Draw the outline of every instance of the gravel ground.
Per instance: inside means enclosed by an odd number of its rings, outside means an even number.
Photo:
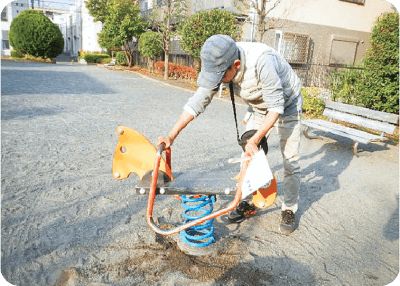
[[[136,196],[133,190],[139,179],[134,175],[123,181],[113,180],[111,172],[112,158],[118,137],[114,129],[120,124],[138,130],[152,142],[170,130],[191,92],[169,86],[133,73],[109,70],[105,68],[66,63],[59,64],[21,63],[2,60],[1,79],[1,200],[1,272],[5,279],[14,285],[340,285],[387,285],[397,277],[399,269],[399,150],[398,145],[380,143],[360,146],[371,156],[354,157],[349,140],[325,134],[324,140],[301,139],[302,186],[297,230],[290,236],[282,236],[278,231],[282,190],[283,169],[277,137],[274,131],[269,140],[269,162],[278,179],[279,193],[275,205],[238,225],[228,223],[225,215],[216,219],[217,239],[214,252],[202,257],[184,255],[177,245],[177,237],[162,237],[152,232],[146,224],[145,217],[147,196]],[[172,151],[172,172],[180,172],[224,170],[230,174],[239,172],[238,165],[227,165],[227,159],[240,155],[230,101],[215,99],[206,112],[188,126],[175,142]],[[178,201],[169,195],[157,198],[155,212],[159,223],[176,225],[182,221]],[[226,205],[233,197],[220,196],[216,207]],[[246,113],[246,106],[237,105],[239,119]]]

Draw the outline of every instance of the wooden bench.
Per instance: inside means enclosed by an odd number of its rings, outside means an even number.
[[[309,139],[314,139],[319,137],[311,136],[308,133],[309,128],[322,130],[322,131],[331,133],[352,139],[354,143],[353,147],[353,151],[356,156],[365,155],[357,152],[358,143],[367,144],[376,141],[381,141],[386,140],[385,134],[393,134],[394,131],[399,122],[399,116],[397,115],[384,112],[371,110],[369,109],[336,102],[329,102],[325,107],[323,115],[329,117],[331,121],[327,121],[319,119],[310,119],[302,121],[302,125],[306,127],[303,130],[304,135]],[[337,120],[353,124],[375,130],[382,133],[378,135],[337,124],[332,122],[332,118]]]

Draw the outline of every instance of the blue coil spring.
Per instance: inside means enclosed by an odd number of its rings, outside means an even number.
[[[181,195],[182,203],[181,205],[184,209],[182,216],[186,219],[185,223],[205,216],[213,212],[213,205],[215,202],[215,196],[206,196],[204,195],[200,197],[193,196],[189,196]],[[180,237],[182,241],[191,246],[198,247],[205,247],[216,241],[215,240],[214,235],[214,227],[213,225],[214,219],[212,219],[200,224],[192,227],[180,232]]]

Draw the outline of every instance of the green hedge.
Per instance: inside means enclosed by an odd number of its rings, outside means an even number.
[[[302,88],[303,104],[302,108],[303,112],[304,113],[308,115],[313,117],[317,117],[321,116],[324,110],[325,106],[324,102],[321,98],[317,98],[321,91],[317,88]]]
[[[24,57],[24,53],[21,51],[16,49],[12,49],[14,50],[11,50],[11,57],[14,58],[22,58]]]
[[[93,53],[93,54],[86,52],[83,57],[86,62],[89,63],[101,63],[102,60],[110,57],[108,56],[110,55],[105,54]]]

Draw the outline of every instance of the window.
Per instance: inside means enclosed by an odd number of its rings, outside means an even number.
[[[335,39],[333,39],[331,49],[330,60],[329,64],[335,66],[341,66],[345,64],[354,64],[358,43],[357,41],[347,41]]]
[[[224,7],[226,8],[224,0],[205,0],[203,1],[195,1],[194,6],[194,10],[197,11],[207,10],[216,9],[224,9]]]
[[[10,49],[9,44],[8,35],[8,31],[4,30],[2,30],[2,48],[3,50],[8,49]]]
[[[1,17],[1,21],[8,21],[7,12],[7,6],[2,10]]]
[[[309,47],[310,39],[310,35],[305,35],[280,31],[276,31],[275,36],[275,42],[274,46],[277,51],[290,63],[297,63],[302,64],[308,62]]]
[[[333,34],[332,37],[330,56],[329,64],[332,66],[342,66],[345,64],[353,64],[355,60],[358,46],[360,39],[358,38],[351,37],[340,35]]]

